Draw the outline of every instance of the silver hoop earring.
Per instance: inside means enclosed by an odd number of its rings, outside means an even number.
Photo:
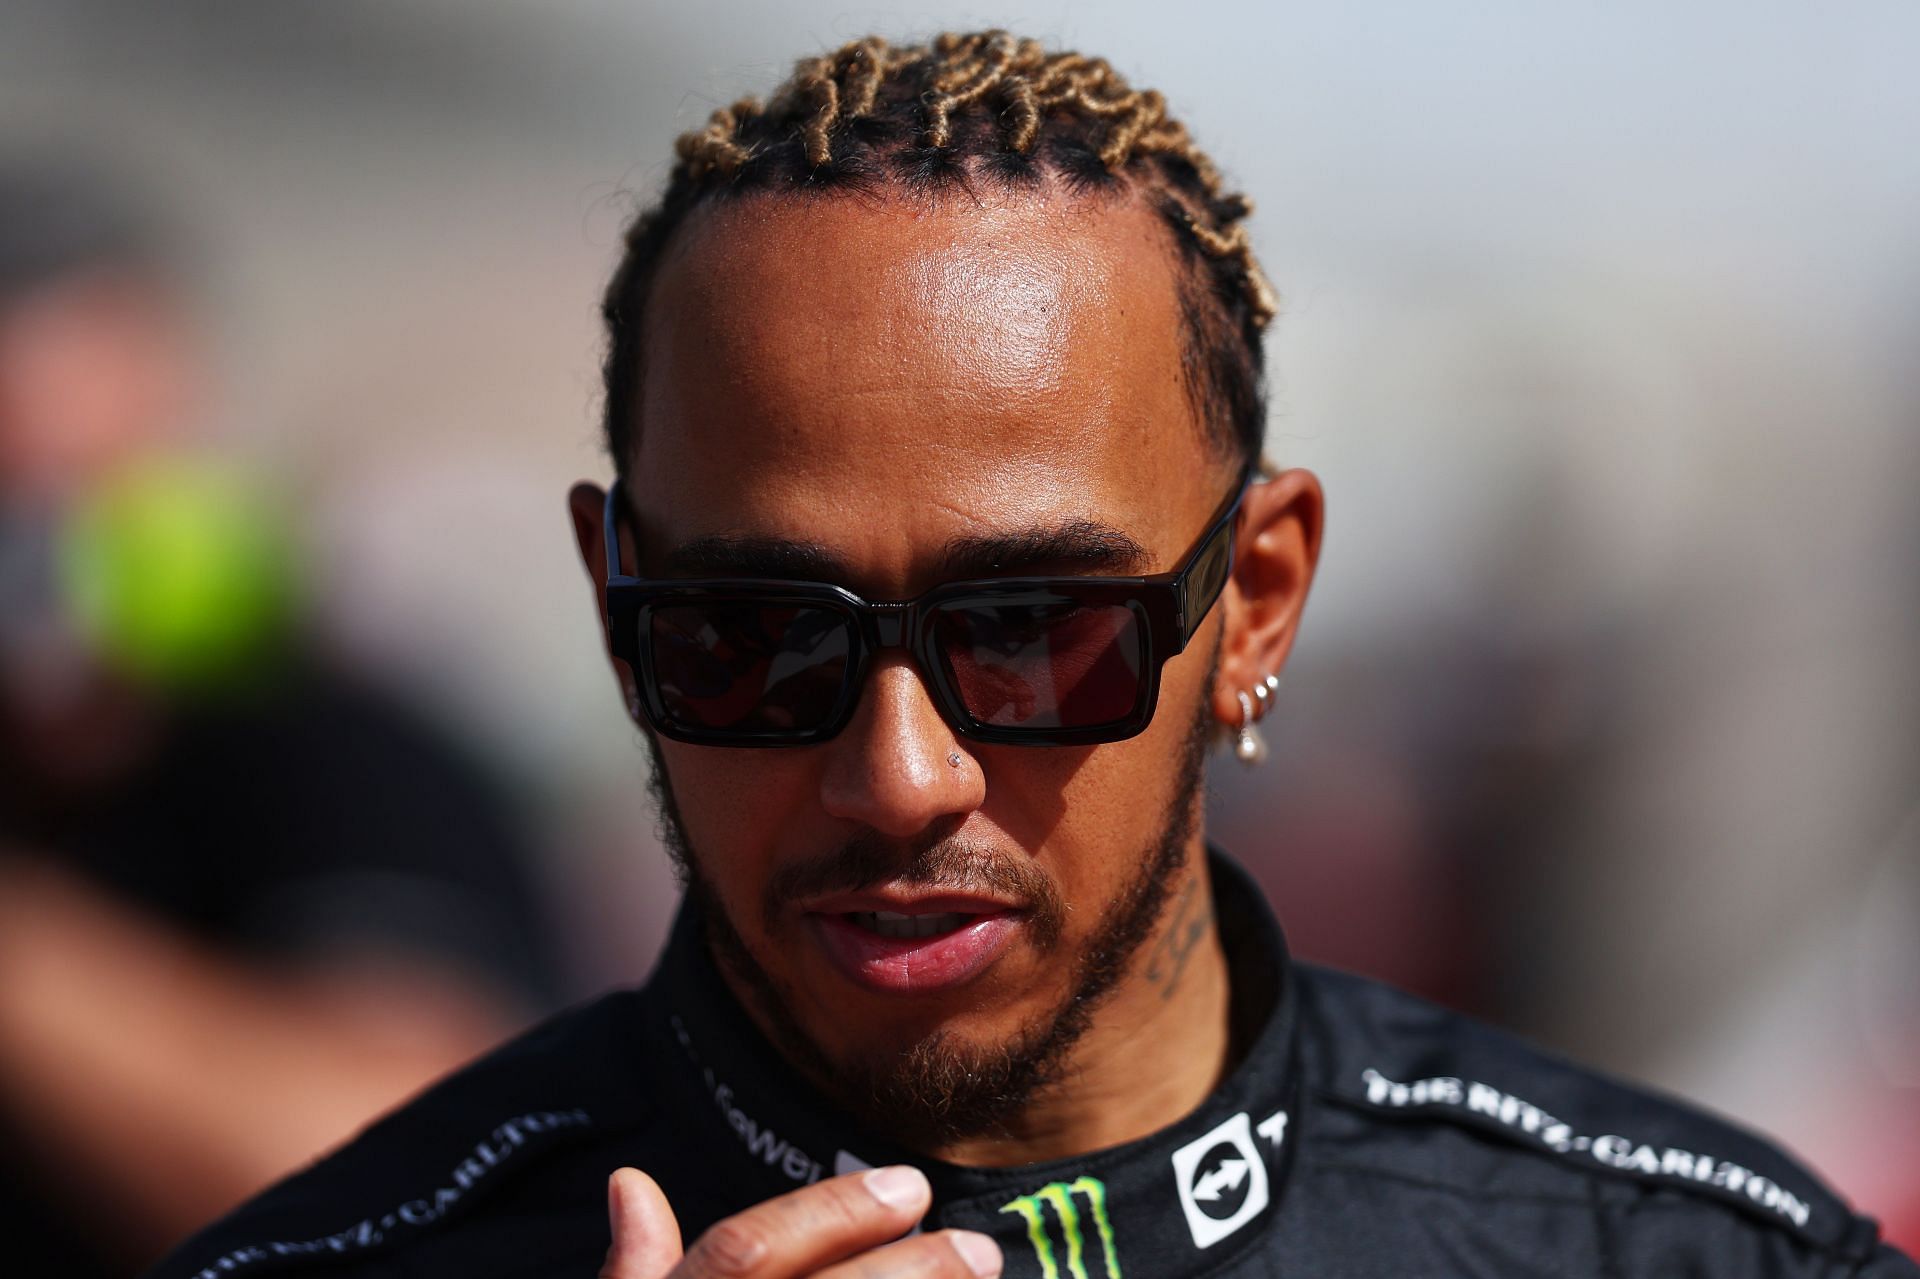
[[[1254,726],[1255,714],[1253,698],[1245,691],[1235,691],[1241,710],[1241,720],[1237,730],[1234,750],[1236,758],[1242,763],[1250,767],[1257,765],[1266,758],[1268,751],[1267,744]]]

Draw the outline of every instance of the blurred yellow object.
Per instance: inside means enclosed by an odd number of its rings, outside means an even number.
[[[59,571],[77,626],[100,655],[125,674],[146,683],[199,688],[247,681],[283,648],[295,598],[293,546],[283,519],[255,479],[233,465],[171,457],[130,466],[99,486],[75,508],[61,538]]]

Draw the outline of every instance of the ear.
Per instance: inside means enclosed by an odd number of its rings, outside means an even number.
[[[1253,693],[1269,675],[1279,675],[1291,650],[1319,556],[1325,499],[1317,477],[1305,469],[1291,469],[1250,487],[1243,503],[1234,569],[1220,601],[1225,606],[1218,675],[1212,694],[1214,716],[1230,728],[1242,722],[1238,692],[1247,692],[1259,714],[1271,703]]]
[[[581,559],[592,590],[603,647],[608,645],[608,623],[605,589],[608,573],[604,533],[606,491],[596,485],[582,480],[571,487],[568,496],[568,506]],[[622,701],[630,707],[634,704],[635,681],[631,670],[625,662],[610,656],[609,660],[621,689]],[[626,530],[622,530],[622,556],[631,558],[635,552],[626,535]]]

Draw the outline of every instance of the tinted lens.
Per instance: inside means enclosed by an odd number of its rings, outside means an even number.
[[[648,625],[655,679],[667,716],[676,724],[696,730],[772,733],[810,730],[826,721],[840,700],[850,653],[850,619],[830,609],[722,600],[655,606]]]
[[[1063,596],[1046,594],[1009,601],[946,606],[935,616],[939,648],[964,705],[975,718],[991,726],[1039,729],[1092,727],[1132,717],[1140,700],[1146,654],[1142,626],[1132,609],[1120,604],[1085,604]]]

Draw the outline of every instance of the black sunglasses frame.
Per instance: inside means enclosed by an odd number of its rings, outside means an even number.
[[[1143,732],[1155,712],[1162,666],[1183,650],[1223,589],[1234,565],[1236,518],[1256,469],[1249,465],[1178,568],[1161,574],[1127,577],[1065,576],[975,579],[943,583],[907,601],[870,601],[832,583],[766,579],[648,579],[624,573],[617,530],[624,492],[618,478],[609,487],[603,512],[608,572],[605,590],[609,648],[636,673],[641,705],[653,730],[668,738],[690,744],[736,747],[802,746],[828,741],[852,719],[874,655],[888,648],[906,649],[930,684],[940,712],[957,734],[979,742],[1031,746],[1073,746],[1122,740]],[[1142,645],[1139,686],[1133,710],[1124,718],[1093,725],[1036,728],[989,724],[969,712],[936,641],[934,617],[972,603],[1000,605],[1023,602],[1048,600],[1127,607],[1137,618]],[[835,707],[819,724],[801,729],[703,729],[674,721],[659,690],[649,636],[653,609],[705,601],[749,602],[770,607],[796,606],[827,610],[846,618],[849,649]]]

